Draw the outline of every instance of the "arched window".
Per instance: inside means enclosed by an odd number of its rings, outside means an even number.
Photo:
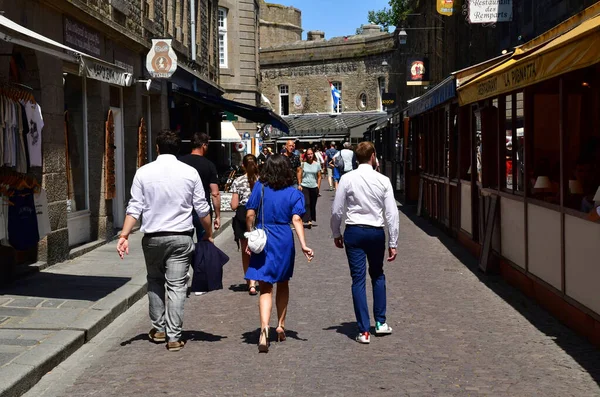
[[[362,110],[366,110],[367,106],[367,94],[365,93],[361,93],[359,97],[359,108]]]

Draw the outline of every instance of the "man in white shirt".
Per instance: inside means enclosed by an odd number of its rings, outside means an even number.
[[[392,334],[392,328],[386,323],[386,284],[383,269],[385,250],[385,234],[384,227],[387,222],[389,237],[387,262],[394,261],[397,255],[396,249],[399,231],[399,216],[390,179],[375,171],[376,163],[375,148],[371,142],[361,142],[356,149],[356,157],[359,164],[358,168],[340,179],[332,209],[331,228],[336,247],[346,249],[352,278],[352,295],[359,332],[356,339],[359,343],[370,344],[370,320],[365,287],[366,279],[366,260],[369,264],[369,274],[372,282],[374,303],[373,308],[376,324],[376,335]],[[345,211],[345,226],[343,238],[340,230]]]
[[[153,328],[149,333],[150,339],[156,343],[165,342],[168,337],[167,350],[179,352],[186,342],[181,341],[184,305],[187,289],[188,272],[194,250],[193,236],[192,209],[197,213],[205,230],[204,240],[212,241],[212,233],[210,210],[199,174],[194,168],[179,161],[175,157],[179,150],[180,139],[177,133],[163,130],[157,137],[157,160],[138,169],[133,180],[127,214],[117,247],[121,260],[129,251],[128,238],[138,219],[142,218],[141,232],[145,233],[142,244],[148,275],[149,312]],[[165,283],[168,300],[165,308]]]

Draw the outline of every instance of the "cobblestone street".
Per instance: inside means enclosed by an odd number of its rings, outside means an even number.
[[[351,281],[344,251],[335,248],[330,238],[329,213],[333,193],[325,191],[318,204],[318,226],[307,232],[308,245],[315,250],[315,259],[309,264],[298,251],[294,276],[290,284],[290,302],[287,321],[288,339],[283,343],[273,342],[268,354],[258,354],[258,298],[250,296],[242,288],[243,277],[240,257],[230,229],[219,236],[215,243],[232,258],[225,268],[224,290],[189,298],[186,304],[184,336],[189,342],[181,352],[172,353],[148,340],[147,300],[143,299],[91,342],[45,377],[27,396],[194,396],[247,395],[292,396],[325,395],[353,396],[366,395],[404,396],[600,396],[600,352],[538,307],[530,300],[495,276],[484,276],[476,270],[475,260],[443,234],[421,220],[402,213],[397,261],[385,265],[388,299],[388,323],[395,329],[391,336],[372,338],[370,346],[355,343],[356,327],[350,291]]]

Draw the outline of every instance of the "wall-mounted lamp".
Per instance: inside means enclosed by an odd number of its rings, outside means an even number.
[[[147,91],[149,91],[151,86],[152,80],[153,79],[149,79],[145,80],[137,80],[137,83],[141,83],[145,84]]]
[[[403,28],[399,33],[399,44],[401,45],[405,45],[407,42],[407,33]]]
[[[388,64],[386,60],[384,59],[381,64],[381,66],[386,67],[388,66]]]

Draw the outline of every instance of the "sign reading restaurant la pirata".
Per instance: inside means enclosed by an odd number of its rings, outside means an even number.
[[[513,0],[469,0],[468,5],[469,11],[468,16],[469,22],[473,24],[484,23],[511,22],[513,17]]]
[[[177,68],[177,57],[171,45],[172,41],[171,39],[152,39],[152,47],[146,58],[146,67],[152,78],[169,78],[173,75]]]

